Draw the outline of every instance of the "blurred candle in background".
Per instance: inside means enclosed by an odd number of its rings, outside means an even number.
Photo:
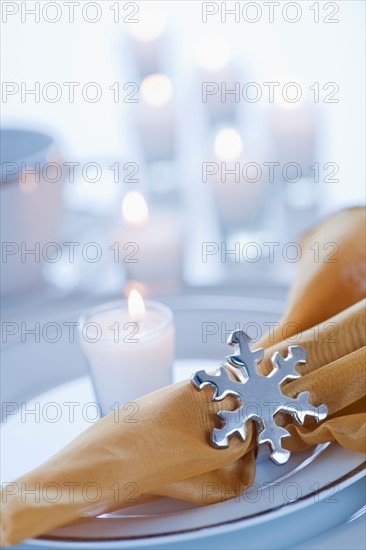
[[[261,162],[245,149],[240,134],[235,128],[228,127],[220,130],[215,137],[213,146],[214,152],[214,161],[204,164],[203,170],[204,178],[212,189],[214,195],[218,213],[225,230],[230,232],[233,228],[243,228],[247,225],[257,221],[265,195],[265,180]]]
[[[87,359],[97,399],[103,416],[127,403],[133,408],[132,400],[165,386],[171,384],[174,355],[175,332],[172,311],[164,305],[157,302],[144,302],[138,291],[134,289],[129,294],[128,301],[124,300],[108,303],[93,309],[80,319],[80,343]]]
[[[206,38],[197,43],[196,54],[197,61],[200,68],[198,75],[201,88],[200,93],[200,98],[204,107],[206,107],[210,121],[214,124],[223,120],[232,121],[236,118],[237,110],[240,99],[239,96],[239,83],[236,83],[237,79],[236,71],[232,61],[232,56],[230,44],[221,38]]]
[[[163,42],[166,25],[166,20],[164,14],[157,10],[149,10],[144,8],[143,10],[139,10],[137,18],[139,20],[134,23],[130,22],[127,26],[133,43],[132,50],[136,66],[141,77],[143,78],[148,75],[159,71],[161,67],[161,58],[163,47]]]
[[[154,204],[161,205],[165,205],[171,208],[179,208],[181,203],[182,185],[182,174],[176,159],[170,160],[163,160],[151,162],[146,168],[146,176],[148,183],[150,201],[154,201]]]
[[[138,129],[143,150],[147,161],[166,160],[172,159],[175,154],[176,125],[172,83],[168,76],[161,74],[151,74],[142,81],[140,88],[140,93],[141,99],[139,107],[138,122]]]
[[[292,238],[296,238],[316,221],[318,211],[319,181],[320,173],[318,138],[319,126],[318,113],[316,107],[305,102],[301,96],[298,101],[290,101],[279,96],[270,112],[269,121],[273,142],[274,160],[280,164],[276,169],[276,185],[283,185],[283,195],[287,232]],[[295,84],[292,88],[291,97],[296,98],[296,79],[286,79]]]
[[[173,211],[165,210],[158,211],[151,215],[144,197],[139,191],[128,191],[125,196],[122,203],[122,217],[124,225],[119,240],[121,247],[123,263],[129,278],[145,284],[151,289],[165,291],[180,288],[182,272],[182,226],[180,220]]]
[[[300,165],[303,177],[311,175],[311,167],[316,160],[317,150],[317,144],[318,122],[316,109],[312,106],[300,100],[293,103],[282,99],[277,100],[271,110],[269,118],[270,126],[273,139],[274,152],[276,160],[281,163],[281,169],[288,163],[296,163]]]

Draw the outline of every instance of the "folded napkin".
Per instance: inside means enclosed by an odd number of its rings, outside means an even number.
[[[254,425],[249,424],[245,443],[233,436],[228,449],[215,449],[210,444],[212,430],[217,423],[215,414],[224,404],[211,402],[212,390],[206,386],[200,393],[187,381],[167,387],[138,399],[137,423],[125,422],[128,411],[120,409],[117,422],[113,413],[93,425],[43,465],[17,480],[2,492],[2,543],[6,545],[15,544],[26,538],[37,536],[54,528],[85,518],[150,500],[163,495],[204,504],[210,504],[239,494],[252,483],[255,475],[256,446]],[[329,408],[329,417],[320,424],[297,425],[287,417],[279,415],[278,422],[292,434],[283,443],[289,450],[296,451],[322,442],[335,440],[348,449],[365,452],[365,371],[366,329],[365,300],[356,301],[350,290],[347,301],[344,296],[338,303],[340,310],[332,318],[298,334],[296,344],[306,347],[308,354],[307,364],[297,367],[303,376],[286,384],[282,389],[285,394],[292,397],[305,390],[311,391],[311,402],[316,406],[324,402]],[[273,345],[268,344],[262,365],[264,373],[271,369],[270,356],[277,350],[286,355],[289,342],[282,341]],[[351,266],[354,257],[361,258],[358,250],[348,263],[339,258],[345,268],[344,275],[354,276]],[[336,290],[328,295],[333,304],[313,304],[329,311],[333,308]],[[236,401],[228,396],[225,400],[225,409],[231,410],[237,407]],[[358,224],[350,223],[344,225],[346,233],[360,230]],[[352,219],[359,216],[359,209],[354,209],[341,214]],[[210,485],[225,487],[225,491],[204,491]],[[85,497],[87,487],[94,489],[93,502]],[[343,242],[353,242],[349,233],[347,240],[342,232],[338,239]],[[313,273],[319,268],[329,269],[327,264],[313,266]],[[336,330],[329,334],[329,322]],[[334,282],[330,278],[327,285],[332,286]],[[306,295],[304,283],[300,289]],[[339,285],[337,277],[334,284]]]
[[[340,211],[326,218],[319,224],[304,235],[300,243],[302,253],[299,273],[289,293],[285,315],[280,324],[259,343],[262,347],[266,347],[312,327],[329,318],[365,297],[366,291],[366,254],[365,250],[366,236],[366,209],[362,207],[356,207]]]

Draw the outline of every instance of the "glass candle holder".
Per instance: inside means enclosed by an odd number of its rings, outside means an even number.
[[[79,319],[79,333],[81,346],[88,363],[90,375],[92,379],[96,396],[103,416],[123,405],[132,401],[141,396],[171,384],[175,342],[175,331],[172,311],[166,306],[157,302],[147,301],[143,318],[137,320],[130,316],[127,300],[120,300],[102,305],[89,311]]]

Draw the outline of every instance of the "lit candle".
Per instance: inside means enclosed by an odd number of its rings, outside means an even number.
[[[170,384],[172,380],[172,368],[174,357],[175,334],[172,311],[164,305],[157,302],[144,302],[137,290],[131,290],[128,301],[124,300],[108,303],[94,309],[81,318],[79,326],[80,342],[88,362],[98,402],[103,415],[107,414],[118,407],[148,393]]]
[[[123,258],[123,262],[129,278],[147,284],[157,290],[164,290],[168,287],[175,287],[180,284],[182,272],[182,230],[180,221],[174,213],[167,211],[160,211],[150,216],[147,204],[142,194],[138,191],[128,191],[125,196],[122,203],[122,217],[124,224],[120,240],[126,251]]]
[[[172,159],[175,154],[175,134],[176,128],[174,107],[173,100],[173,88],[171,80],[165,75],[156,73],[148,76],[141,82],[140,91],[141,100],[139,105],[138,126],[143,148],[147,161]]]
[[[263,175],[263,167],[258,159],[254,159],[248,152],[244,153],[243,141],[239,133],[233,128],[228,127],[220,130],[214,140],[214,164],[207,170],[213,172],[212,176],[207,175],[207,182],[212,188],[220,218],[224,225],[228,227],[239,226],[246,223],[254,221],[257,217],[264,198],[265,182]]]
[[[296,163],[300,165],[303,176],[313,175],[310,168],[316,160],[316,156],[318,123],[316,115],[316,109],[312,107],[304,101],[302,97],[296,103],[285,99],[278,94],[274,105],[271,110],[269,119],[273,140],[274,149],[276,157],[275,160],[281,164],[280,168],[281,172],[287,163]],[[297,176],[293,171],[289,170],[289,178]]]
[[[157,72],[160,67],[163,50],[162,43],[166,27],[166,20],[163,13],[157,10],[142,9],[138,17],[138,22],[130,23],[127,27],[133,42],[133,51],[136,63],[141,76],[144,77],[149,74]]]
[[[230,45],[224,40],[217,38],[206,38],[199,42],[196,49],[196,55],[197,61],[201,69],[199,73],[201,84],[201,98],[203,103],[206,107],[210,119],[213,123],[225,119],[234,119],[236,115],[238,105],[235,100],[235,94],[226,92],[235,91],[237,79],[236,71],[231,61],[232,55]]]
[[[294,239],[308,229],[311,224],[315,222],[317,214],[318,193],[319,189],[315,182],[315,163],[319,162],[317,137],[318,131],[318,122],[316,108],[306,103],[302,99],[295,103],[282,99],[277,99],[276,103],[271,110],[269,119],[273,141],[274,155],[274,160],[280,164],[277,170],[277,183],[283,183],[284,200],[286,207],[286,222],[291,229]]]

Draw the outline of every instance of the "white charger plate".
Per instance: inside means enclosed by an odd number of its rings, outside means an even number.
[[[35,541],[28,541],[30,545],[60,548],[98,547],[109,548],[128,548],[167,544],[243,528],[248,529],[295,512],[318,502],[336,503],[342,490],[363,476],[364,457],[333,444],[320,446],[302,453],[294,453],[286,465],[279,467],[272,464],[264,454],[259,462],[255,482],[240,498],[202,507],[186,502],[164,498],[144,505],[139,505],[78,524],[57,529]],[[7,452],[2,461],[2,482],[10,481],[41,463],[91,424],[81,412],[85,404],[95,401],[92,386],[88,377],[84,377],[56,386],[26,402],[18,402],[22,412],[10,416],[3,425],[1,437]],[[177,354],[179,358],[175,366],[176,379],[187,378],[194,370],[213,367],[227,351],[222,333],[251,322],[263,326],[263,322],[271,322],[278,319],[282,305],[276,302],[224,297],[189,297],[170,298],[178,330]],[[29,362],[35,363],[34,351],[42,356],[45,364],[62,351],[62,341],[57,351],[41,343],[31,352],[28,343],[16,345],[4,350],[11,353],[11,359],[35,376],[43,370],[29,371]],[[52,423],[43,415],[30,417],[24,422],[24,406],[29,410],[37,406],[41,412],[50,401],[59,404],[63,413],[57,423]],[[202,322],[217,323],[221,328],[208,344],[202,341]],[[71,401],[80,402],[79,414],[70,422],[68,408],[63,404]],[[226,309],[217,305],[220,301],[226,305]]]

